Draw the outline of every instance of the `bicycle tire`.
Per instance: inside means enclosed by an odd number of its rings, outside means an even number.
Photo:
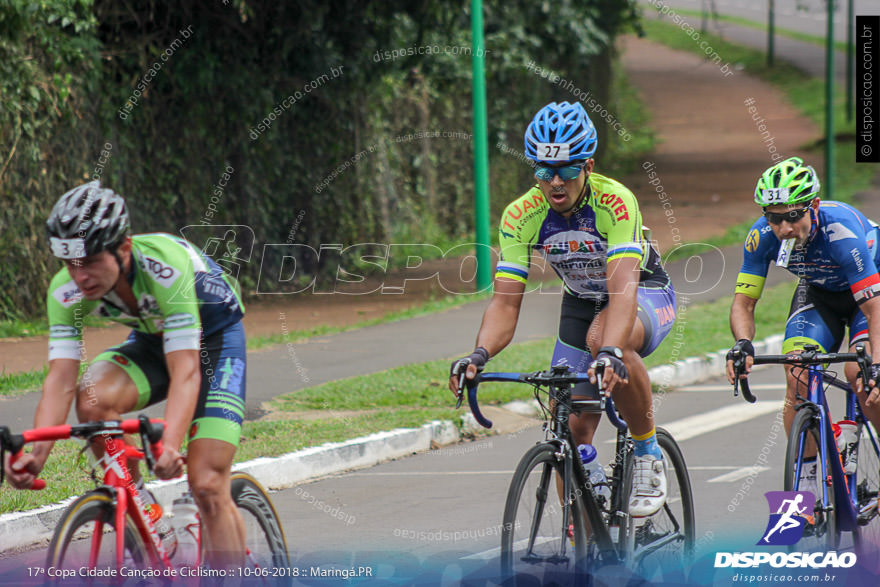
[[[880,494],[880,440],[872,426],[859,418],[857,426],[857,438],[859,438],[858,457],[856,475],[856,492],[859,511],[859,532],[854,535],[857,548],[866,554],[875,553],[880,549],[880,515],[878,515],[878,494]]]
[[[635,519],[634,530],[634,545],[637,552],[670,537],[676,540],[655,550],[642,550],[643,554],[639,556],[636,567],[642,577],[657,582],[682,580],[693,555],[695,540],[695,514],[692,488],[683,454],[671,434],[663,428],[656,427],[656,438],[664,457],[667,480],[667,496],[665,505],[651,516]]]
[[[557,457],[559,450],[557,444],[541,443],[528,450],[517,466],[508,491],[503,518],[501,548],[501,575],[516,582],[523,578],[533,584],[537,578],[541,584],[570,582],[575,575],[584,571],[587,559],[587,537],[583,499],[574,489],[573,471],[568,472],[572,482],[570,519],[565,521],[556,478],[565,474],[563,467],[571,467],[572,459],[560,461]],[[571,523],[573,536],[568,536],[565,529]]]
[[[287,542],[276,510],[266,491],[256,479],[244,472],[233,472],[231,476],[231,490],[232,498],[243,517],[245,524],[247,553],[246,564],[262,569],[279,569],[274,573],[270,572],[268,578],[270,583],[283,584],[290,583],[285,571],[290,567]]]
[[[75,500],[64,512],[57,525],[50,544],[47,556],[46,568],[66,569],[77,570],[81,567],[89,567],[89,552],[93,541],[86,538],[93,536],[95,522],[102,522],[104,530],[100,544],[101,548],[95,569],[116,568],[115,528],[114,523],[116,509],[114,497],[106,491],[95,490],[87,493]],[[130,562],[128,566],[142,568],[150,564],[147,549],[131,517],[127,514],[124,540],[125,556]],[[68,579],[48,577],[50,584],[59,584]]]
[[[816,497],[813,512],[815,523],[806,527],[803,538],[795,544],[789,546],[789,551],[806,551],[823,549],[834,550],[840,542],[840,532],[837,526],[836,510],[833,499],[833,487],[828,487],[830,506],[829,511],[822,511],[821,506],[822,495],[821,486],[803,487],[795,477],[798,462],[804,467],[800,440],[803,436],[805,445],[808,438],[812,438],[817,448],[816,474],[819,475],[818,452],[820,433],[820,421],[818,412],[811,407],[805,407],[797,411],[790,429],[786,451],[783,486],[785,491],[811,491]],[[830,463],[826,454],[825,470],[830,472]],[[836,448],[832,443],[833,457],[837,458]]]

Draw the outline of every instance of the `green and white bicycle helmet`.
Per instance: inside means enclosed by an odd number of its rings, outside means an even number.
[[[791,157],[767,169],[758,180],[754,196],[755,202],[764,207],[775,205],[790,205],[808,202],[816,196],[820,189],[820,183],[817,175],[812,166],[806,165],[800,157]]]

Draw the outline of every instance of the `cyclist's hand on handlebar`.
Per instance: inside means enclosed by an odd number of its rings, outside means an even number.
[[[469,356],[453,362],[450,369],[449,388],[458,399],[461,384],[460,375],[464,373],[466,379],[470,380],[474,379],[478,371],[482,370],[489,358],[489,352],[483,347],[478,347]]]
[[[10,465],[10,455],[6,456],[5,468],[6,478],[13,487],[17,489],[29,489],[32,485],[43,468],[45,461],[38,458],[31,453],[26,453]]]
[[[602,390],[604,390],[607,397],[611,395],[615,388],[619,385],[624,385],[628,383],[628,371],[623,361],[612,353],[600,350],[592,364],[588,370],[588,374],[592,383],[596,383],[596,367],[601,361],[605,366],[602,382]]]
[[[747,339],[739,339],[727,354],[726,369],[727,377],[730,384],[734,384],[737,375],[735,363],[737,360],[744,361],[744,369],[739,374],[739,379],[744,379],[748,377],[753,366],[755,353],[754,347],[751,341]]]
[[[165,444],[162,453],[157,459],[154,468],[155,474],[161,479],[169,479],[181,476],[184,471],[184,462],[180,453],[167,444]]]
[[[869,368],[870,377],[869,382],[870,389],[868,390],[866,404],[868,406],[872,406],[880,403],[880,363],[875,363]],[[864,387],[860,377],[857,381],[857,387]]]

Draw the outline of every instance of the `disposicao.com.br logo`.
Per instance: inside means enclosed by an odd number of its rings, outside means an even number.
[[[837,553],[835,550],[827,552],[774,552],[716,552],[714,568],[755,568],[767,563],[774,568],[851,568],[857,563],[857,555],[852,552]]]

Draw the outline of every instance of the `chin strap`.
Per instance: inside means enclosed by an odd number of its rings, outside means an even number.
[[[589,174],[587,174],[585,180],[583,189],[575,203],[568,209],[567,209],[559,214],[566,214],[580,207],[580,206],[585,198],[585,195],[589,186]]]

